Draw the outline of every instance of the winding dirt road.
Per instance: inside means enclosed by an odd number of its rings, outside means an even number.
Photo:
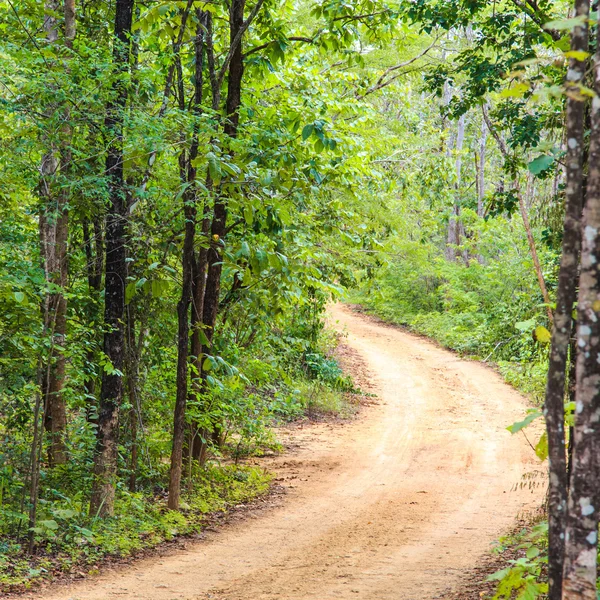
[[[544,489],[522,478],[540,467],[524,437],[510,435],[504,427],[523,416],[526,402],[490,369],[476,362],[465,361],[427,341],[338,306],[331,308],[331,317],[348,335],[345,343],[351,350],[352,361],[367,373],[378,402],[364,409],[359,419],[344,426],[318,425],[300,431],[300,448],[296,453],[275,459],[270,466],[290,489],[280,506],[234,524],[174,555],[138,561],[134,566],[67,587],[55,588],[34,598],[49,600],[106,600],[110,598],[156,600],[268,600],[317,599],[424,600],[442,597],[509,526],[519,512],[539,505]]]

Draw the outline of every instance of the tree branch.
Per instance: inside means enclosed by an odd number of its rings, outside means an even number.
[[[390,84],[404,73],[401,73],[387,80],[385,79],[389,74],[406,67],[412,64],[427,54],[435,45],[440,38],[438,36],[426,49],[416,56],[404,62],[386,69],[379,78],[376,83],[369,88],[361,95],[357,96],[358,100]]]
[[[561,37],[560,33],[555,30],[545,29],[544,26],[547,21],[547,16],[541,13],[540,9],[535,0],[511,0],[513,4],[522,10],[527,16],[542,29],[543,29],[551,36],[554,41],[559,41]]]
[[[255,47],[249,50],[243,54],[243,59],[255,53],[265,49],[271,45],[278,42],[280,40],[272,40],[270,41]],[[284,39],[284,41],[295,41],[307,43],[314,43],[314,38],[305,37],[301,36],[291,36]]]

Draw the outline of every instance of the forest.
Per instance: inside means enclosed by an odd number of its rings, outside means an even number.
[[[339,357],[345,338],[326,324],[331,306],[343,302],[496,370],[529,404],[513,421],[492,423],[515,438],[525,435],[544,478],[543,514],[535,516],[518,542],[521,553],[488,575],[494,598],[597,599],[600,465],[600,262],[600,31],[597,5],[586,0],[115,0],[3,0],[0,13],[0,594],[19,594],[73,573],[94,575],[106,561],[128,557],[202,531],[209,516],[268,495],[277,475],[260,464],[260,456],[285,453],[279,432],[311,422],[361,421],[368,390]],[[365,598],[413,598],[391,594]]]

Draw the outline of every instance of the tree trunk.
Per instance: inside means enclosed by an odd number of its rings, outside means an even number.
[[[574,93],[567,98],[566,131],[568,146],[566,161],[567,170],[566,207],[560,267],[544,408],[548,443],[549,463],[549,497],[548,501],[549,543],[548,556],[549,600],[560,600],[562,593],[562,574],[564,555],[564,539],[567,504],[567,468],[565,452],[564,409],[565,382],[572,324],[572,314],[576,293],[576,286],[581,240],[580,230],[583,201],[583,162],[585,105],[584,98]],[[576,0],[576,14],[586,16],[586,25],[575,28],[572,36],[571,49],[580,53],[588,50],[588,34],[587,19],[589,12],[589,0]],[[570,60],[567,84],[575,85],[583,82],[586,61]]]
[[[520,211],[527,237],[529,247],[534,268],[542,296],[546,307],[546,313],[551,324],[553,321],[553,317],[552,310],[550,306],[551,302],[547,289],[541,266],[537,252],[535,241],[530,224],[527,209],[518,183],[515,179],[515,189],[517,193]]]
[[[517,194],[520,210],[526,233],[533,263],[542,296],[546,305],[546,310],[549,321],[553,323],[553,315],[550,306],[550,298],[546,286],[538,256],[534,238],[531,229],[527,209],[520,190],[518,179],[515,176],[514,187]],[[492,126],[485,105],[482,108],[482,112],[489,131],[495,139],[502,154],[505,159],[509,157],[508,150],[504,141]]]
[[[129,412],[130,438],[129,477],[129,491],[136,492],[138,455],[138,421],[139,399],[138,393],[139,371],[139,366],[141,350],[141,342],[143,339],[143,330],[140,328],[139,338],[140,344],[136,335],[136,330],[135,309],[130,303],[126,309],[127,322],[126,323],[126,369],[127,383],[130,407]]]
[[[190,303],[192,303],[192,313],[196,302],[201,302],[195,282],[194,266],[196,265],[194,249],[196,226],[196,191],[195,186],[196,168],[192,165],[198,154],[198,129],[195,125],[189,152],[183,152],[180,156],[180,177],[182,184],[187,186],[183,195],[185,223],[185,231],[182,264],[183,277],[182,294],[177,308],[178,318],[178,342],[177,385],[170,473],[168,505],[170,509],[178,510],[180,502],[183,449],[185,434],[185,418],[188,393],[188,361],[190,325],[189,321]],[[194,114],[198,116],[202,100],[203,70],[204,22],[203,15],[198,11],[198,26],[195,40],[196,60],[194,97],[192,105]],[[183,92],[181,88],[180,97],[183,101]],[[178,77],[182,89],[182,78]]]
[[[66,427],[66,407],[63,395],[66,363],[64,353],[67,302],[63,291],[67,285],[68,269],[67,241],[68,237],[68,200],[64,185],[57,193],[53,184],[60,172],[64,177],[68,171],[71,159],[70,146],[71,131],[69,124],[70,115],[67,107],[61,107],[62,117],[61,139],[58,147],[52,146],[42,159],[40,192],[44,201],[39,220],[41,254],[47,285],[53,287],[47,293],[44,303],[44,329],[52,338],[46,373],[42,386],[46,410],[45,425],[50,437],[48,452],[48,466],[66,463],[67,457],[65,441]],[[58,39],[56,19],[53,15],[58,9],[58,3],[53,0],[46,3],[47,13],[44,22],[48,42],[54,44]],[[67,0],[64,5],[65,25],[65,45],[70,48],[75,34],[75,21],[74,0]]]
[[[477,173],[477,195],[478,199],[477,210],[477,214],[481,219],[485,213],[484,201],[485,193],[485,171],[486,149],[486,145],[488,132],[485,120],[482,120],[481,132],[479,142],[479,153],[476,167]]]
[[[122,374],[124,355],[124,334],[123,329],[125,281],[126,277],[125,245],[126,199],[123,166],[123,128],[124,112],[127,102],[127,85],[121,76],[113,85],[114,98],[108,103],[105,124],[111,140],[106,159],[106,174],[108,178],[110,207],[106,219],[105,256],[105,315],[104,351],[113,368],[104,370],[99,408],[96,453],[94,460],[94,480],[90,505],[90,514],[101,516],[113,515],[117,465],[118,421],[123,389]],[[130,38],[134,0],[116,0],[113,57],[114,68],[123,75],[129,68]]]
[[[592,103],[590,144],[586,202],[583,214],[583,232],[579,286],[577,343],[576,396],[573,460],[568,503],[567,525],[565,536],[565,558],[563,576],[563,599],[568,600],[596,600],[598,513],[600,483],[598,457],[600,450],[598,426],[600,419],[600,104],[595,99]],[[594,72],[594,87],[596,94],[600,94],[600,50],[597,45]]]
[[[446,257],[449,260],[455,260],[458,254],[457,248],[460,244],[460,225],[459,221],[460,215],[460,211],[459,198],[461,181],[462,159],[462,150],[464,141],[465,125],[466,115],[463,114],[458,121],[457,128],[456,147],[455,145],[456,155],[456,168],[455,201],[452,210],[452,214],[448,222]]]
[[[183,279],[182,294],[177,308],[178,322],[178,337],[177,386],[174,419],[173,441],[172,445],[169,487],[168,508],[178,510],[180,501],[183,446],[185,431],[185,416],[188,388],[189,309],[191,300],[193,276],[192,267],[194,255],[195,221],[196,217],[195,198],[195,191],[189,186],[183,196],[185,221],[185,233],[182,259]]]
[[[222,267],[222,251],[227,228],[227,199],[219,194],[215,199],[211,227],[211,244],[207,255],[208,266],[203,309],[203,327],[208,343],[203,346],[203,354],[208,354],[214,335],[219,305]],[[244,12],[245,0],[232,0],[230,7],[230,43],[232,51],[229,65],[225,123],[223,128],[226,135],[232,138],[236,138],[239,122],[239,110],[241,103],[241,91],[244,68],[242,46],[240,36],[244,30]],[[212,433],[220,439],[219,433],[220,425],[216,422]]]
[[[83,235],[87,266],[88,291],[93,300],[98,300],[102,285],[103,257],[103,235],[100,216],[93,215],[93,240],[90,230],[90,224],[87,218],[83,218]],[[84,384],[87,397],[87,419],[91,422],[97,422],[97,407],[95,401],[96,378],[88,373],[85,379]],[[96,365],[96,351],[91,343],[86,351],[86,364],[91,365]],[[86,314],[90,323],[97,323],[98,316],[95,304],[91,302]]]

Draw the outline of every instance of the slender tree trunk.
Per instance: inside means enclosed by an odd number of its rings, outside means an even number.
[[[100,216],[93,215],[93,232],[90,232],[90,222],[84,217],[82,226],[87,267],[88,290],[91,297],[97,302],[102,286],[103,256],[103,234]],[[87,417],[90,422],[96,422],[96,416],[97,408],[95,400],[96,378],[88,373],[85,379],[84,384],[87,397]],[[96,365],[96,351],[91,343],[86,351],[86,364],[91,365]],[[90,303],[87,312],[87,316],[90,323],[97,323],[98,316],[95,303]]]
[[[456,161],[455,166],[456,170],[455,201],[452,210],[452,214],[448,222],[446,257],[449,260],[455,260],[457,256],[457,248],[460,244],[460,211],[459,198],[461,181],[462,161],[462,151],[464,139],[466,115],[462,115],[459,119],[457,124],[456,151]]]
[[[130,405],[129,414],[130,435],[129,478],[129,490],[135,493],[137,485],[138,445],[138,420],[139,398],[138,392],[139,386],[139,366],[141,354],[141,342],[143,338],[143,330],[140,326],[139,343],[136,334],[136,329],[135,308],[130,303],[126,309],[127,322],[126,323],[126,351],[127,355],[126,366],[127,385]]]
[[[553,315],[550,306],[550,299],[539,260],[536,247],[529,220],[527,209],[521,193],[518,179],[516,177],[514,183],[514,188],[517,194],[520,211],[526,232],[531,255],[542,296],[546,305],[546,310],[549,321],[553,323]],[[485,104],[482,108],[482,112],[489,131],[495,139],[502,154],[505,159],[509,157],[509,153],[504,141],[493,127],[489,118]]]
[[[484,200],[485,194],[485,172],[486,150],[486,146],[488,131],[485,120],[482,120],[481,131],[479,142],[479,153],[477,163],[477,179],[478,183],[477,188],[477,195],[478,199],[477,210],[477,214],[480,218],[484,216],[485,212]]]
[[[197,127],[195,124],[189,152],[183,152],[180,157],[180,176],[182,183],[187,186],[183,195],[185,223],[185,232],[182,259],[183,282],[181,298],[178,305],[178,344],[177,385],[170,473],[168,507],[174,510],[179,509],[181,488],[183,449],[185,434],[185,418],[188,393],[188,362],[190,322],[189,324],[190,303],[194,314],[196,301],[200,302],[198,289],[194,289],[195,277],[194,268],[196,264],[194,248],[196,228],[196,191],[195,186],[196,168],[192,165],[198,154],[199,144]],[[192,104],[194,116],[198,116],[202,101],[204,28],[204,19],[202,14],[198,12],[198,25],[195,41],[196,59],[194,99]],[[177,77],[180,84],[180,97],[183,101],[183,78]]]
[[[589,165],[586,200],[583,215],[583,232],[579,286],[577,343],[576,396],[573,460],[568,502],[567,526],[565,536],[565,556],[563,578],[563,600],[596,600],[597,560],[597,538],[598,534],[600,477],[598,453],[600,449],[598,424],[600,420],[600,103],[593,99],[591,113],[592,128],[590,138]],[[594,87],[596,94],[600,95],[600,50],[597,44],[594,69]]]
[[[41,356],[39,357],[37,368],[37,388],[35,396],[34,415],[34,426],[30,457],[29,507],[28,532],[28,553],[32,555],[34,550],[35,534],[33,529],[36,525],[39,490],[39,482],[42,440],[40,418],[44,416],[39,414],[43,411],[43,404],[42,385],[44,366]]]
[[[214,335],[219,305],[222,267],[222,251],[227,228],[227,199],[221,195],[217,195],[214,202],[213,217],[211,225],[211,243],[208,253],[208,266],[203,309],[203,324],[204,332],[208,342],[203,348],[203,354],[208,354]],[[241,40],[239,37],[244,30],[244,14],[245,0],[232,0],[230,7],[230,46],[233,50],[229,65],[227,95],[225,107],[226,111],[226,117],[223,129],[226,135],[232,138],[236,138],[239,122],[239,110],[241,103],[241,94],[244,65]],[[220,441],[220,424],[215,423],[213,437]]]
[[[572,336],[569,345],[568,376],[568,386],[567,390],[568,396],[568,401],[575,404],[576,400],[576,372],[577,350],[577,342],[575,333],[576,325],[575,321],[572,326]],[[574,428],[570,424],[568,431],[567,471],[567,479],[566,483],[567,489],[567,495],[572,472],[573,456]],[[564,541],[563,544],[563,555],[560,560],[564,560]],[[566,508],[564,518],[566,524]],[[562,573],[561,580],[562,582]]]
[[[546,285],[538,255],[534,237],[529,220],[528,212],[518,183],[515,179],[515,189],[517,192],[520,211],[526,233],[529,247],[534,268],[540,289],[546,308],[546,313],[551,324],[553,321],[553,317],[552,310],[550,306],[551,302],[549,294]]]
[[[125,250],[126,195],[123,168],[123,126],[124,112],[127,102],[127,84],[119,77],[113,87],[114,98],[108,103],[105,124],[111,140],[106,159],[106,173],[108,178],[110,205],[106,220],[105,297],[105,319],[104,352],[112,366],[112,370],[103,372],[98,421],[96,453],[94,460],[94,480],[90,505],[90,514],[101,516],[113,515],[117,465],[118,421],[123,389],[122,373],[124,358],[124,335],[123,326],[126,271]],[[114,35],[113,64],[117,72],[125,74],[129,67],[130,41],[134,0],[116,0]]]
[[[71,130],[69,124],[70,115],[68,107],[61,107],[63,125],[61,129],[61,137],[58,147],[51,147],[43,158],[41,168],[41,193],[44,203],[39,219],[41,252],[47,284],[53,288],[48,291],[43,311],[46,316],[44,324],[45,331],[53,331],[52,350],[48,358],[49,367],[42,387],[47,407],[45,425],[50,437],[48,452],[48,461],[50,466],[66,463],[67,457],[65,441],[66,425],[66,407],[63,395],[66,362],[64,353],[67,301],[63,290],[67,286],[68,268],[67,249],[68,229],[67,194],[63,185],[57,192],[53,184],[59,173],[66,178],[71,162],[70,144]],[[64,5],[65,25],[64,43],[67,48],[71,48],[75,32],[75,11],[74,0],[67,0]],[[44,23],[48,42],[54,44],[58,39],[56,19],[53,15],[58,10],[58,3],[53,0],[46,3],[47,13]]]
[[[194,257],[195,220],[196,216],[195,199],[195,192],[189,186],[183,196],[184,203],[185,229],[184,245],[182,257],[183,280],[182,293],[177,309],[178,321],[178,350],[177,373],[177,387],[174,420],[173,442],[172,446],[168,505],[170,509],[178,510],[180,501],[182,466],[183,446],[185,431],[185,415],[188,390],[189,309],[191,300],[193,279],[192,268]]]
[[[564,539],[567,505],[567,468],[565,452],[564,410],[565,382],[572,323],[572,314],[576,293],[576,286],[581,240],[580,230],[583,201],[583,173],[585,105],[584,97],[577,94],[577,90],[573,90],[567,100],[566,133],[568,144],[566,163],[567,168],[566,207],[560,267],[544,408],[549,451],[549,493],[548,508],[549,530],[548,570],[549,582],[549,600],[560,600],[562,593],[562,574],[564,555]],[[585,25],[575,28],[572,36],[571,49],[577,52],[588,51],[588,32],[587,19],[589,12],[589,0],[576,0],[576,13],[586,17]],[[569,67],[567,85],[577,85],[583,82],[585,71],[585,61],[571,59]]]

